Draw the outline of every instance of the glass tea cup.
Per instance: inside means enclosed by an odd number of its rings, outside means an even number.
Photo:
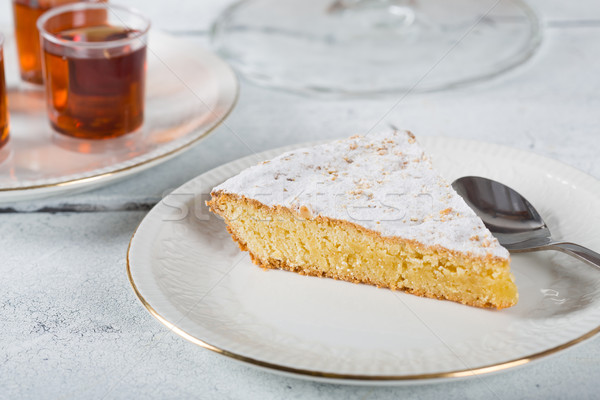
[[[18,51],[19,65],[22,80],[30,83],[39,85],[43,84],[43,78],[41,58],[39,33],[36,24],[37,19],[45,12],[51,8],[71,3],[82,1],[83,0],[12,0],[15,32],[15,37]]]
[[[8,140],[9,132],[9,120],[7,100],[6,87],[5,75],[4,70],[4,57],[3,52],[4,38],[2,34],[0,34],[0,148],[4,146]]]
[[[137,129],[143,124],[146,65],[146,53],[147,35],[150,25],[149,20],[137,11],[121,6],[87,2],[67,5],[50,10],[38,20],[37,25],[40,32],[48,114],[51,126],[58,132],[73,137],[88,139],[105,139],[121,136]]]

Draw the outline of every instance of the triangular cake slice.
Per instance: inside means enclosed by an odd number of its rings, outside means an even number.
[[[278,268],[309,275],[326,277],[396,289],[422,296],[450,300],[473,306],[503,308],[515,305],[519,296],[509,266],[509,254],[488,231],[482,222],[445,180],[432,167],[431,162],[410,132],[395,131],[351,138],[292,151],[247,169],[213,189],[209,206],[212,211],[224,218],[228,230],[241,249],[249,251],[253,262],[265,268]]]

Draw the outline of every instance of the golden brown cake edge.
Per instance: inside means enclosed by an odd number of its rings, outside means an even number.
[[[295,267],[288,265],[285,261],[273,259],[263,260],[251,252],[245,242],[238,237],[225,220],[227,230],[235,243],[237,243],[241,251],[247,251],[253,263],[264,269],[281,269],[308,276],[323,277],[355,283],[361,283],[393,290],[398,290],[418,296],[442,300],[447,300],[475,307],[493,309],[501,309],[511,307],[517,304],[500,304],[496,305],[480,301],[466,301],[455,295],[439,296],[429,292],[403,287],[393,287],[383,282],[374,282],[368,278],[352,278],[339,274],[329,274],[312,266]],[[350,226],[374,238],[392,243],[401,243],[424,250],[433,250],[446,252],[458,256],[473,260],[478,260],[483,258],[474,256],[469,253],[462,253],[439,246],[428,246],[416,241],[395,237],[384,237],[378,232],[366,228],[349,221],[339,220],[321,216],[314,218],[308,218],[323,222],[327,221],[336,224],[342,228]],[[257,200],[234,194],[218,191],[211,193],[211,200],[206,202],[211,212],[223,217],[217,205],[219,199],[223,196],[251,204],[257,207],[262,207],[274,212],[281,211],[290,213],[297,218],[307,218],[305,212],[281,206],[271,207]],[[485,259],[489,261],[504,261],[504,259],[487,255]]]

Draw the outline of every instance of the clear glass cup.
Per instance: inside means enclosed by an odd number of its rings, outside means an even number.
[[[4,68],[4,59],[3,52],[4,38],[2,34],[0,34],[0,148],[4,146],[8,140],[9,134],[9,118],[7,101],[6,86]]]
[[[89,2],[72,4],[52,9],[40,17],[37,24],[41,37],[45,86],[49,120],[53,128],[60,133],[73,137],[88,139],[104,139],[121,136],[139,128],[143,124],[146,68],[146,45],[150,21],[137,11],[120,6]]]
[[[21,78],[25,81],[30,83],[39,85],[43,84],[43,79],[41,59],[39,33],[36,26],[36,21],[43,13],[52,8],[75,2],[83,1],[81,0],[12,0],[13,8],[15,35],[17,45]]]

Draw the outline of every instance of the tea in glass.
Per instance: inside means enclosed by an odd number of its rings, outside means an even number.
[[[22,79],[27,82],[41,85],[43,82],[39,32],[36,26],[37,19],[45,12],[51,8],[79,1],[81,0],[13,0],[13,9],[15,33],[19,59],[19,65]]]
[[[49,120],[55,131],[74,137],[90,139],[104,139],[120,136],[138,129],[143,124],[146,68],[146,46],[149,21],[138,13],[120,6],[94,3],[78,3],[51,10],[37,22],[42,39],[43,62]]]
[[[0,148],[8,141],[9,129],[9,119],[7,102],[6,89],[6,84],[4,70],[4,63],[3,50],[4,38],[0,33]]]

